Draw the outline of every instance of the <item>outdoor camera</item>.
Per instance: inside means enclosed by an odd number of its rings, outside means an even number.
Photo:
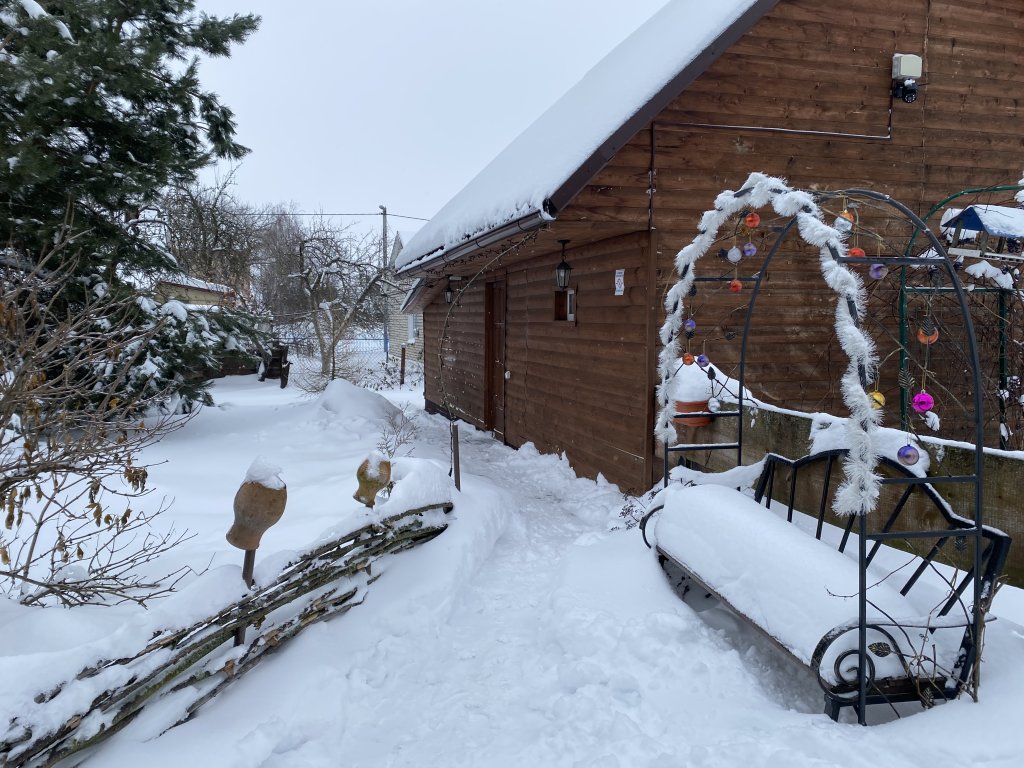
[[[902,82],[894,81],[893,88],[893,96],[901,99],[908,104],[916,101],[918,92],[918,85],[916,81],[909,78]]]
[[[896,53],[893,58],[892,77],[892,94],[894,98],[899,98],[908,104],[916,101],[918,90],[917,78],[921,77],[923,69],[921,57],[913,54]]]

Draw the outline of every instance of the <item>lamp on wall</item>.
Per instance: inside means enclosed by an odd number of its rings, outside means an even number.
[[[445,303],[448,305],[452,304],[454,296],[454,291],[450,277],[445,286],[443,294]]]
[[[566,246],[571,240],[563,239],[558,241],[561,245],[561,260],[555,269],[555,278],[558,289],[563,291],[568,288],[570,276],[572,269],[565,259],[565,252]]]

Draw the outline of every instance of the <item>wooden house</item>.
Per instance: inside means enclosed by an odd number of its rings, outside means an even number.
[[[403,274],[422,280],[408,307],[424,312],[427,409],[448,411],[515,447],[530,440],[541,450],[565,452],[578,473],[605,478],[633,490],[649,487],[660,473],[652,432],[658,339],[665,289],[674,282],[673,256],[696,232],[698,217],[723,189],[737,189],[752,170],[786,178],[792,186],[817,189],[869,188],[887,193],[922,213],[954,190],[1005,183],[1024,167],[1024,4],[1017,0],[849,0],[836,4],[814,0],[674,0],[612,52],[484,169],[407,244],[398,262]],[[833,298],[821,282],[816,261],[777,259],[764,294],[757,357],[747,372],[760,397],[792,408],[823,411],[832,405],[842,357],[832,339]],[[705,307],[722,333],[710,342],[718,359],[729,358],[729,319],[741,306],[726,292],[706,296]],[[896,54],[920,57],[920,78],[893,77]],[[568,292],[555,288],[555,267],[564,259],[571,270]],[[455,304],[443,300],[447,286],[454,286]]]

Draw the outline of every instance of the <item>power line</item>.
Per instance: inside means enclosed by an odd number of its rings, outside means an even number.
[[[310,212],[296,212],[280,211],[278,212],[269,212],[261,214],[257,213],[256,215],[291,216],[346,216],[357,217],[380,216],[385,215],[381,212],[365,213],[332,213]],[[422,221],[428,221],[431,219],[426,218],[395,214],[388,211],[387,216],[398,218]],[[229,212],[235,215],[253,215],[240,212]]]

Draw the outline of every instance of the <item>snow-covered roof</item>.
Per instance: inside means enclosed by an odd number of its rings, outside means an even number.
[[[1024,209],[993,205],[970,205],[957,214],[942,222],[944,227],[951,229],[959,225],[965,230],[983,231],[996,237],[1024,238]]]
[[[398,269],[418,267],[449,254],[453,249],[504,226],[529,219],[524,228],[538,225],[545,219],[553,219],[560,205],[567,203],[637,130],[649,120],[649,107],[661,110],[779,0],[673,0],[603,59],[505,149],[436,214],[403,249],[396,262]]]
[[[213,283],[185,275],[168,275],[161,278],[160,282],[168,284],[199,289],[215,293],[226,294],[234,290],[227,286]]]
[[[395,231],[395,235],[392,246],[390,258],[393,264],[398,256],[406,246],[415,236],[419,229],[418,227],[411,229],[403,228]]]

